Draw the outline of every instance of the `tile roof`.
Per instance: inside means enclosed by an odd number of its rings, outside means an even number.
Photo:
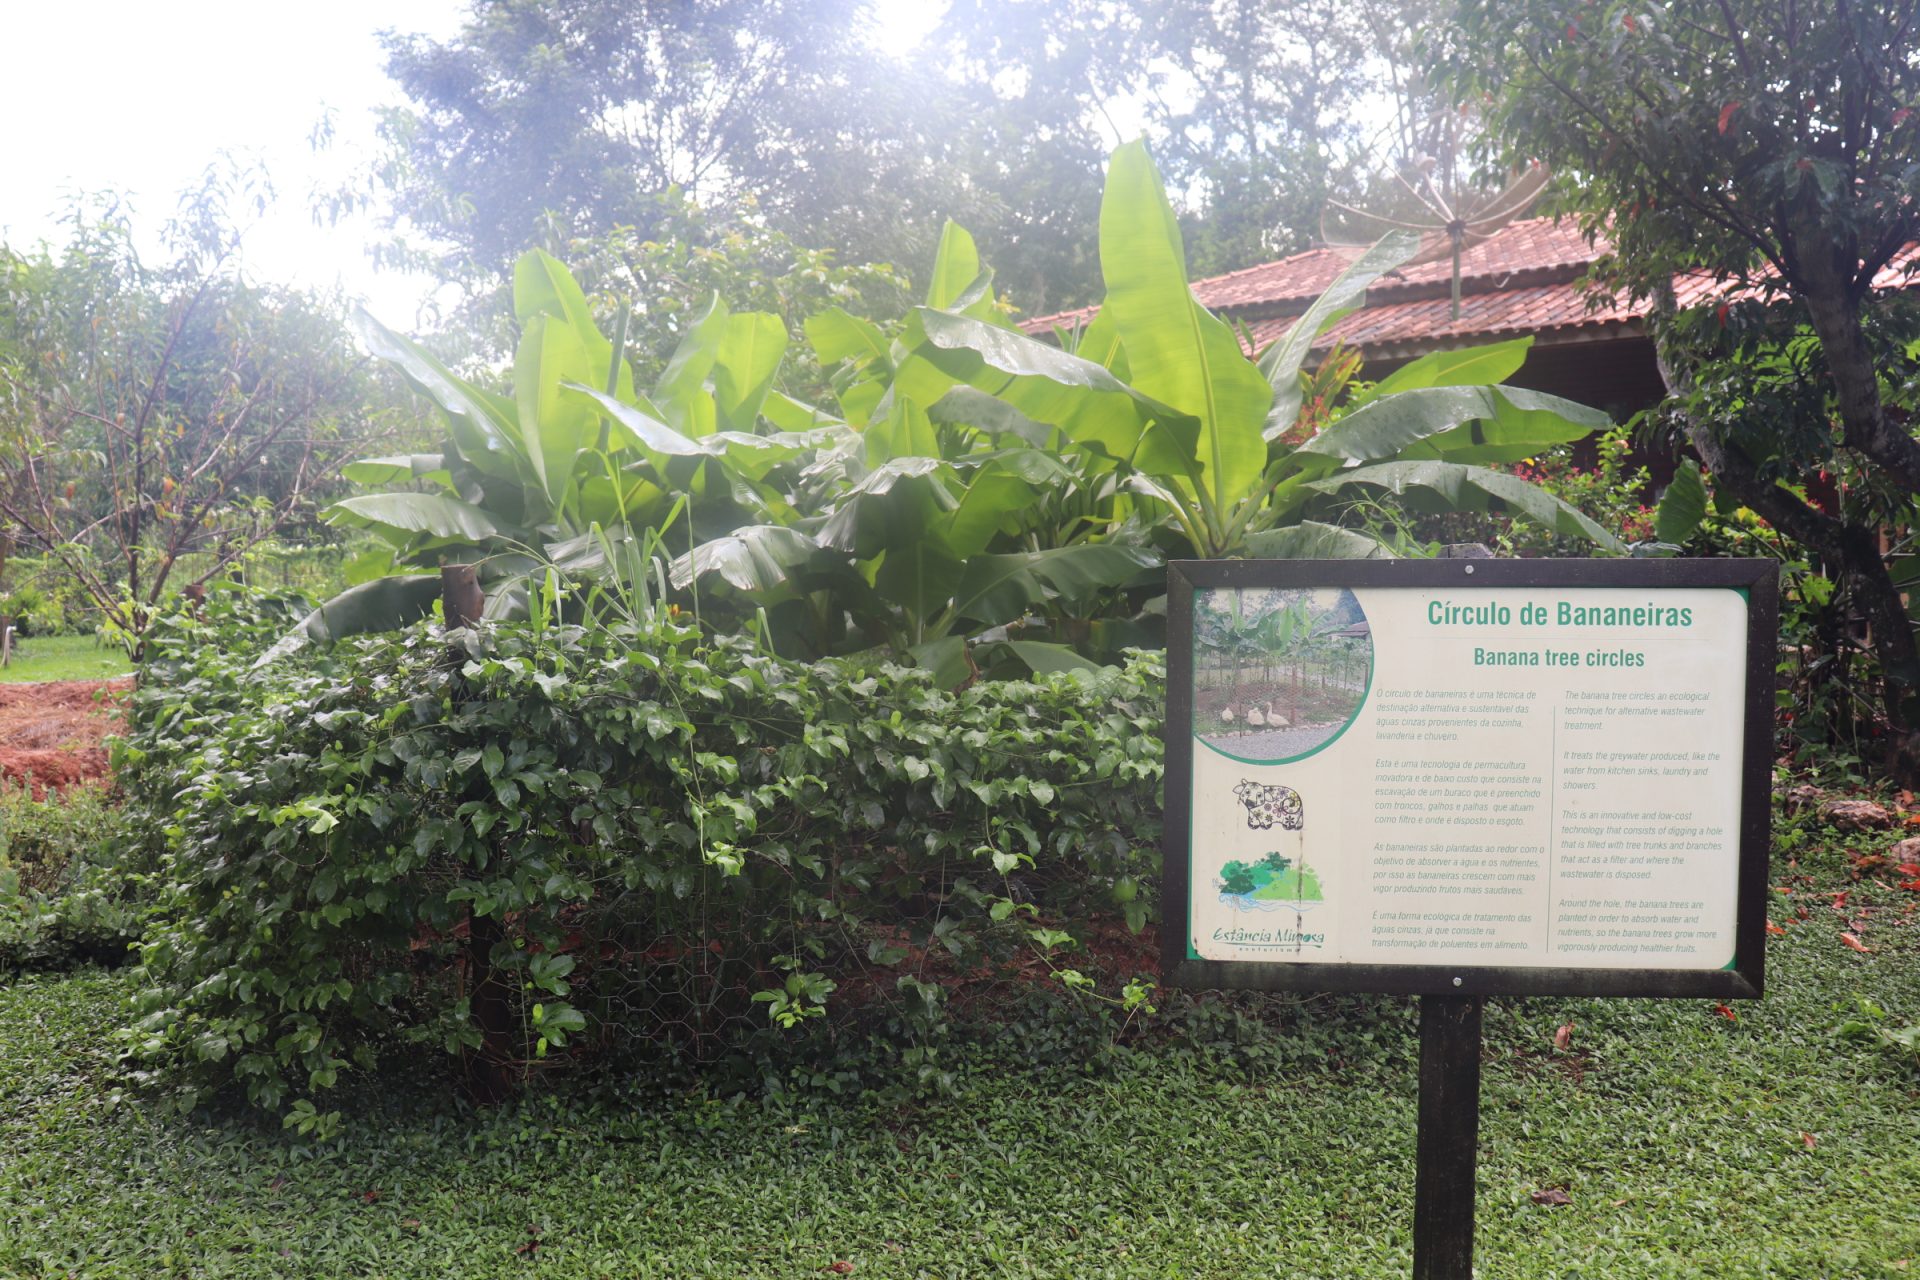
[[[1340,342],[1373,358],[1399,358],[1485,339],[1532,333],[1544,344],[1640,335],[1646,306],[1623,301],[1593,307],[1579,282],[1589,265],[1612,247],[1603,235],[1591,244],[1571,219],[1536,218],[1516,221],[1461,254],[1462,304],[1458,321],[1450,317],[1451,261],[1446,257],[1386,274],[1373,283],[1363,308],[1345,318],[1315,341],[1318,349]],[[1357,251],[1321,248],[1192,284],[1201,304],[1247,326],[1256,350],[1281,334],[1346,267]],[[1875,279],[1879,287],[1920,284],[1920,244],[1905,249]],[[1091,321],[1095,307],[1024,320],[1022,329],[1037,335]],[[1714,281],[1701,275],[1675,279],[1680,304],[1692,305],[1712,293]]]

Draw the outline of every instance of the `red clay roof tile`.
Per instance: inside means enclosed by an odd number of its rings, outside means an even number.
[[[1367,305],[1321,336],[1316,348],[1339,342],[1379,355],[1401,354],[1526,332],[1567,340],[1604,334],[1607,326],[1638,326],[1647,306],[1620,302],[1593,307],[1578,281],[1587,266],[1612,247],[1603,235],[1590,243],[1571,219],[1539,218],[1515,221],[1461,255],[1462,304],[1458,320],[1450,316],[1451,261],[1443,258],[1382,276],[1367,292]],[[1246,325],[1257,349],[1277,337],[1342,272],[1358,251],[1321,248],[1228,274],[1194,282],[1193,293],[1203,305]],[[1909,246],[1875,277],[1877,287],[1920,284],[1920,245]],[[1098,308],[1090,307],[1022,321],[1025,331],[1039,335],[1089,322]],[[1713,293],[1712,279],[1694,275],[1675,279],[1680,305],[1692,305]]]

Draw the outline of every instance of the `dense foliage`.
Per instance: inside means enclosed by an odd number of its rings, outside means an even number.
[[[1911,780],[1920,778],[1920,647],[1901,589],[1917,572],[1905,535],[1920,515],[1920,445],[1910,411],[1919,325],[1899,260],[1920,229],[1913,179],[1920,159],[1920,64],[1913,37],[1920,10],[1912,1],[1798,9],[1762,3],[1601,5],[1555,0],[1465,0],[1456,21],[1429,33],[1462,96],[1490,102],[1491,132],[1511,159],[1543,159],[1560,170],[1562,194],[1590,231],[1605,231],[1617,248],[1600,266],[1604,282],[1654,302],[1661,353],[1677,419],[1715,484],[1828,568],[1845,606],[1844,629],[1872,637],[1887,737],[1881,760]],[[1895,531],[1891,555],[1879,535]]]
[[[162,844],[167,891],[141,952],[149,989],[132,1051],[150,1063],[185,1063],[273,1108],[317,1095],[385,1050],[413,1044],[457,1054],[498,1087],[570,1052],[630,1041],[703,1053],[749,1026],[814,1018],[838,982],[860,1000],[904,998],[937,1007],[940,977],[1066,946],[1069,922],[1099,911],[1143,925],[1158,848],[1160,662],[1142,655],[1121,671],[941,690],[923,672],[880,664],[783,662],[742,639],[711,640],[666,616],[642,628],[515,625],[453,633],[457,652],[425,629],[344,643],[315,658],[250,670],[250,652],[281,622],[220,596],[203,622],[183,617],[159,633],[119,766],[146,835]]]
[[[1525,360],[1526,340],[1430,355],[1373,384],[1334,387],[1302,371],[1316,335],[1362,301],[1367,283],[1411,257],[1413,237],[1390,237],[1362,256],[1256,361],[1230,327],[1194,300],[1174,211],[1144,146],[1117,150],[1107,176],[1099,246],[1108,298],[1088,325],[1047,342],[1009,324],[970,234],[948,223],[923,304],[890,327],[832,305],[808,317],[804,329],[837,403],[809,406],[778,389],[789,346],[781,317],[709,301],[647,387],[564,265],[539,250],[515,265],[514,307],[521,330],[510,396],[454,374],[419,345],[362,316],[362,336],[444,411],[450,432],[441,453],[364,460],[347,468],[352,479],[408,489],[343,499],[327,518],[386,538],[395,571],[331,602],[303,626],[303,639],[322,640],[424,612],[438,588],[430,570],[445,560],[475,561],[496,617],[523,613],[530,579],[549,568],[639,580],[657,554],[672,554],[671,586],[724,630],[753,625],[786,656],[841,655],[880,646],[939,672],[946,688],[973,672],[1008,674],[1109,662],[1126,646],[1159,643],[1161,562],[1176,557],[1384,555],[1365,515],[1385,493],[1413,510],[1509,508],[1561,534],[1618,549],[1618,541],[1568,504],[1497,467],[1606,425],[1603,413],[1502,383]]]
[[[341,493],[340,461],[415,421],[397,386],[350,344],[337,298],[250,282],[236,265],[238,206],[257,197],[248,177],[215,170],[170,226],[159,255],[144,250],[124,209],[76,206],[74,238],[61,249],[0,247],[0,596],[32,586],[41,618],[71,622],[72,602],[48,597],[75,594],[134,651],[169,592],[203,584],[284,530],[313,531],[317,507]],[[56,570],[29,583],[8,561],[20,553]],[[0,615],[20,609],[0,597]]]
[[[18,968],[60,965],[82,960],[113,964],[124,962],[143,921],[150,887],[140,880],[140,867],[123,840],[123,827],[117,805],[106,788],[92,783],[38,796],[29,788],[0,779],[0,973]]]

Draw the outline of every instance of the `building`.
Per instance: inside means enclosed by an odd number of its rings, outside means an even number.
[[[1386,273],[1367,291],[1366,304],[1319,337],[1316,350],[1339,343],[1361,353],[1364,377],[1375,380],[1412,359],[1435,350],[1466,347],[1531,335],[1535,342],[1523,367],[1508,382],[1605,409],[1620,422],[1659,401],[1664,393],[1642,305],[1591,306],[1579,282],[1595,259],[1610,248],[1604,240],[1590,245],[1571,219],[1535,218],[1511,223],[1461,255],[1461,316],[1451,318],[1451,261],[1445,259]],[[1257,350],[1281,335],[1352,261],[1353,252],[1323,248],[1194,283],[1194,293],[1203,305],[1235,325],[1245,325]],[[1022,326],[1037,336],[1088,321],[1094,308],[1031,319]]]

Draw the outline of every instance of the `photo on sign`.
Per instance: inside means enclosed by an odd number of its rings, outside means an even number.
[[[1373,642],[1368,621],[1352,591],[1344,589],[1219,589],[1197,591],[1194,600],[1194,658],[1193,733],[1204,744],[1235,759],[1255,763],[1282,763],[1318,752],[1347,729],[1365,702],[1373,671]]]

